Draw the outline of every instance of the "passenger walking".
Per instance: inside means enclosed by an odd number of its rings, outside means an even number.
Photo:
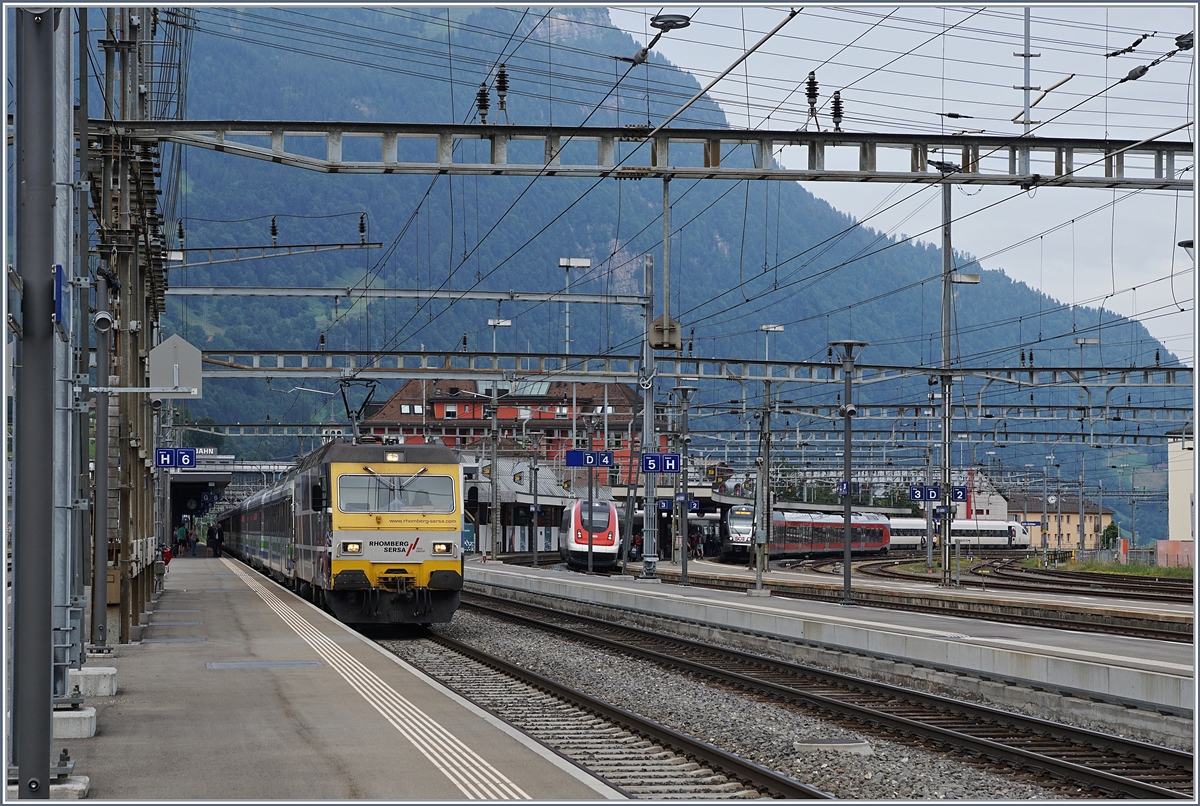
[[[177,529],[174,536],[174,545],[173,554],[181,557],[186,540],[187,528],[182,522]]]
[[[194,524],[189,530],[188,539],[190,550],[191,557],[196,557],[196,547],[198,542],[198,538]]]

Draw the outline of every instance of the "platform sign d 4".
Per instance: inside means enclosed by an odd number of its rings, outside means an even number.
[[[612,467],[614,463],[614,454],[610,451],[597,451],[567,450],[566,455],[566,467]]]

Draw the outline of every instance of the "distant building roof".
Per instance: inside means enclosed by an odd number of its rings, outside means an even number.
[[[1043,511],[1043,496],[1039,493],[1016,493],[1003,495],[1008,503],[1009,513],[1027,513]],[[1058,495],[1058,500],[1052,503],[1047,500],[1044,508],[1048,512],[1057,512],[1060,508],[1063,513],[1079,513],[1079,496],[1066,493],[1056,493],[1047,490],[1046,499]],[[1096,514],[1098,510],[1097,502],[1084,498],[1084,514]],[[1102,514],[1112,514],[1112,508],[1105,506]]]

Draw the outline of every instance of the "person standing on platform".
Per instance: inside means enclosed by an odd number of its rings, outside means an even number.
[[[218,556],[216,547],[217,541],[217,530],[215,524],[209,524],[206,533],[206,545],[208,549],[214,557]]]
[[[214,558],[219,558],[221,555],[221,550],[224,538],[223,532],[219,524],[213,526],[211,544]]]
[[[173,554],[176,556],[181,556],[186,542],[187,528],[182,522],[175,532]]]
[[[190,549],[190,553],[192,557],[196,557],[196,547],[198,542],[198,538],[195,525],[193,524],[188,533],[188,541]]]

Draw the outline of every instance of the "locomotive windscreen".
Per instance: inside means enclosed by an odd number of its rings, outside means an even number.
[[[344,512],[415,512],[446,513],[453,512],[455,508],[453,480],[449,477],[425,475],[415,476],[374,474],[370,475],[344,474],[338,477],[339,509]]]
[[[581,502],[580,507],[580,519],[582,526],[594,532],[607,530],[609,523],[610,509],[608,503],[592,503],[592,516],[590,525],[587,512],[588,506],[586,502]]]
[[[751,533],[754,526],[753,510],[745,509],[735,509],[730,511],[728,520],[731,533],[742,535]]]

